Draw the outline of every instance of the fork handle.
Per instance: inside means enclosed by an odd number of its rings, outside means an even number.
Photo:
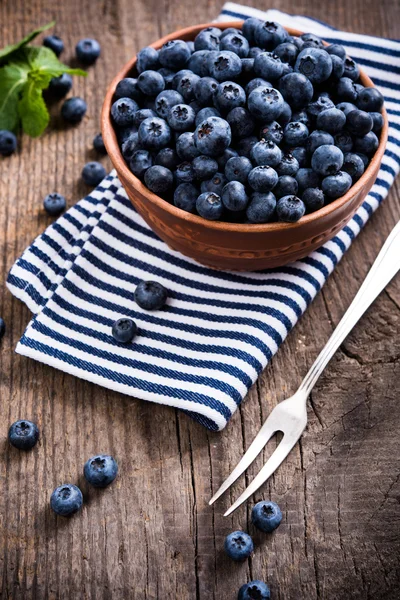
[[[400,221],[394,228],[387,239],[353,301],[334,331],[327,343],[316,359],[303,381],[299,389],[304,393],[305,401],[327,364],[341,344],[367,309],[400,269]]]

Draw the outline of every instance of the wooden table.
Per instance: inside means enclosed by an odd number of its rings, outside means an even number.
[[[400,595],[400,404],[400,278],[391,284],[372,307],[337,354],[312,395],[309,405],[309,426],[299,445],[254,499],[272,498],[281,505],[284,517],[281,527],[271,536],[257,534],[250,523],[251,502],[225,520],[223,510],[242,490],[267,458],[270,448],[213,509],[207,501],[231,470],[276,402],[293,392],[349,304],[389,232],[400,216],[400,188],[397,184],[252,390],[224,432],[212,434],[176,411],[124,397],[14,354],[13,350],[30,318],[29,311],[1,285],[0,311],[9,329],[0,346],[1,447],[0,534],[0,595],[1,599],[136,600],[234,600],[241,584],[249,579],[266,579],[270,585],[274,600],[325,599],[398,599]],[[55,18],[57,31],[67,44],[63,59],[68,61],[79,38],[91,36],[102,42],[102,57],[87,79],[74,78],[74,93],[88,100],[88,115],[79,127],[64,129],[55,106],[51,129],[39,140],[23,139],[19,153],[0,163],[0,269],[2,282],[18,254],[51,222],[42,209],[43,196],[54,189],[66,195],[71,205],[88,191],[79,179],[83,164],[94,157],[91,148],[92,137],[99,129],[99,115],[106,86],[120,66],[138,49],[172,30],[214,18],[223,3],[212,0],[109,0],[97,1],[3,0],[0,4],[0,46],[21,38],[24,33]],[[275,8],[314,16],[340,28],[400,39],[399,0],[282,1],[275,2]],[[114,485],[100,492],[88,488],[82,477],[83,462],[98,451],[112,453],[120,464],[120,475]],[[49,495],[55,486],[67,480],[81,485],[87,500],[80,515],[70,520],[57,519],[49,508]],[[41,428],[41,441],[32,453],[25,454],[10,447],[5,439],[9,425],[18,418],[33,418]],[[241,527],[254,534],[256,549],[253,558],[241,565],[233,564],[221,551],[225,534]],[[257,0],[258,8],[270,6],[268,0]]]

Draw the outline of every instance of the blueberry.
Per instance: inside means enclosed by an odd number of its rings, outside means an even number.
[[[278,199],[284,196],[292,195],[296,195],[298,191],[298,184],[297,180],[293,177],[288,175],[283,175],[278,178],[278,182],[274,187],[274,196]]]
[[[59,57],[63,51],[64,49],[64,44],[62,40],[59,36],[55,35],[48,35],[50,36],[46,36],[43,40],[43,46],[44,46],[52,50],[57,57]]]
[[[342,170],[348,173],[352,177],[353,182],[359,179],[364,172],[365,169],[363,160],[357,154],[353,153],[346,153],[344,156],[344,160]]]
[[[206,50],[202,50],[198,51],[195,51],[191,56],[187,65],[187,68],[192,72],[196,74],[200,77],[205,77],[209,75],[208,61],[210,57],[210,52]]]
[[[228,210],[236,212],[245,210],[247,206],[249,199],[247,195],[246,190],[243,184],[238,181],[229,181],[224,187],[222,193],[221,199],[223,204]]]
[[[210,77],[203,77],[196,81],[195,92],[196,98],[203,106],[207,106],[209,104],[213,102],[213,98],[218,90],[218,82],[214,78]]]
[[[327,80],[330,76],[332,72],[332,61],[330,55],[324,50],[320,48],[309,47],[302,50],[297,57],[294,69],[304,75],[310,80],[312,84],[318,84]]]
[[[208,61],[208,66],[211,76],[220,82],[234,80],[240,75],[242,68],[241,60],[235,53],[228,51],[220,51]]]
[[[218,89],[214,97],[214,105],[222,112],[228,112],[237,107],[244,106],[246,102],[246,95],[244,89],[237,83],[231,81],[227,81],[219,84]]]
[[[75,49],[77,58],[82,64],[86,65],[90,65],[94,64],[100,55],[101,50],[100,45],[96,40],[88,38],[84,38],[78,42]]]
[[[195,99],[195,92],[197,84],[199,80],[199,76],[188,70],[182,70],[177,73],[174,78],[172,84],[174,89],[179,92],[182,96],[185,102],[187,103]]]
[[[272,50],[278,45],[287,41],[288,34],[284,28],[278,23],[268,21],[262,22],[261,21],[255,29],[254,34],[255,41],[258,46],[267,50]]]
[[[316,121],[320,113],[331,108],[335,108],[334,104],[330,98],[326,96],[321,94],[316,100],[308,104],[307,108],[307,112],[312,122]]]
[[[250,535],[242,531],[235,531],[226,536],[224,543],[224,548],[226,553],[232,560],[237,561],[242,561],[249,557],[254,550],[254,546],[253,541]]]
[[[72,79],[71,75],[65,73],[60,76],[52,78],[49,85],[49,92],[54,99],[61,99],[71,90],[72,86]]]
[[[141,92],[148,96],[156,96],[164,90],[165,86],[165,82],[163,76],[157,71],[151,70],[148,70],[141,72],[138,78],[138,86]]]
[[[114,95],[115,100],[122,98],[130,98],[138,102],[142,101],[143,96],[138,85],[138,80],[135,78],[125,78],[118,82],[115,90]]]
[[[320,182],[320,178],[318,174],[313,169],[307,168],[300,168],[296,175],[296,179],[298,183],[300,193],[306,189],[310,187],[319,187]]]
[[[157,114],[162,118],[166,119],[168,115],[171,108],[178,104],[183,103],[183,97],[175,90],[164,90],[158,94],[155,100],[155,105]]]
[[[283,156],[279,164],[275,168],[275,169],[279,176],[288,175],[294,177],[297,173],[299,169],[299,164],[297,160],[293,155],[289,153]]]
[[[182,104],[177,104],[170,109],[168,113],[167,119],[170,126],[174,131],[182,132],[187,131],[194,129],[196,116],[194,110],[188,105],[181,103]]]
[[[341,78],[344,74],[345,69],[344,66],[344,62],[342,59],[335,55],[331,55],[332,65],[332,72],[331,74],[330,81],[335,82]]]
[[[168,145],[171,138],[171,131],[169,126],[166,121],[157,117],[152,118],[147,118],[140,124],[138,132],[140,144],[146,149],[151,150],[158,150]]]
[[[254,136],[249,136],[238,140],[236,145],[237,153],[238,155],[243,156],[250,159],[251,157],[251,150],[254,145],[258,142],[258,138],[257,137],[253,135]]]
[[[194,134],[191,132],[185,132],[178,137],[176,141],[176,151],[180,159],[184,161],[190,161],[195,157],[200,155],[200,153],[196,146],[194,138]]]
[[[360,72],[359,69],[358,65],[352,59],[348,57],[347,56],[344,60],[344,77],[349,78],[354,82],[358,80]]]
[[[8,439],[11,445],[22,450],[31,450],[36,444],[39,437],[39,430],[36,424],[28,420],[18,420],[11,425],[8,432]]]
[[[175,171],[175,176],[177,183],[189,183],[193,182],[194,178],[194,174],[191,162],[186,161],[179,164]]]
[[[83,502],[83,498],[81,490],[76,486],[72,484],[63,484],[56,488],[53,492],[50,499],[50,505],[53,511],[58,515],[65,517],[71,516],[72,515],[81,509]]]
[[[276,120],[280,115],[282,113],[284,100],[280,92],[274,88],[264,87],[258,87],[249,94],[248,101],[248,107],[251,113],[257,118],[266,122]]]
[[[289,74],[294,72],[294,68],[290,65],[288,63],[284,63],[283,61],[282,66],[282,76]]]
[[[361,153],[357,153],[357,156],[359,156],[363,162],[364,166],[364,169],[367,168],[367,167],[369,163],[369,159],[365,154]]]
[[[172,171],[175,169],[179,161],[176,151],[172,148],[164,148],[159,151],[155,157],[154,162],[155,165],[160,165]]]
[[[305,33],[300,36],[302,40],[304,43],[304,47],[324,48],[322,41],[320,37],[312,33]],[[306,44],[310,44],[307,47]]]
[[[301,198],[304,203],[306,207],[306,212],[309,213],[316,211],[323,207],[325,203],[325,198],[324,194],[320,188],[308,188],[303,191]]]
[[[135,176],[139,178],[143,177],[147,169],[151,167],[153,163],[152,158],[150,154],[147,150],[137,150],[133,155],[129,163],[130,169]]]
[[[159,68],[160,64],[159,62],[158,51],[151,47],[144,47],[137,55],[137,60],[136,67],[139,74],[147,70],[155,70]]]
[[[106,155],[107,153],[103,138],[101,133],[97,133],[93,139],[93,148],[100,154]]]
[[[116,126],[123,127],[127,127],[133,125],[135,118],[135,114],[139,107],[137,103],[133,100],[129,98],[120,98],[113,103],[111,109],[111,115],[114,122]]]
[[[375,133],[371,131],[369,133],[362,137],[355,138],[354,143],[354,147],[355,151],[365,154],[368,156],[372,156],[376,151],[379,145],[379,141]]]
[[[268,141],[272,141],[274,143],[278,145],[282,142],[283,138],[283,129],[280,124],[275,121],[270,121],[272,122],[267,123],[261,127],[259,135],[261,139]]]
[[[278,146],[274,142],[267,140],[263,139],[254,145],[251,150],[251,158],[254,163],[259,166],[262,165],[267,165],[271,167],[276,167],[280,162],[282,158],[282,152]]]
[[[373,87],[365,88],[358,94],[357,102],[357,106],[362,110],[369,112],[380,112],[384,102],[383,96],[378,89]]]
[[[208,156],[200,155],[192,160],[192,166],[195,179],[201,181],[210,179],[218,170],[218,164],[216,160]]]
[[[84,476],[88,483],[98,488],[104,488],[113,482],[118,472],[118,464],[112,456],[100,454],[92,457],[84,464]]]
[[[350,102],[340,102],[340,103],[336,105],[336,108],[340,110],[347,116],[348,113],[356,109],[357,107],[356,105]]]
[[[145,109],[140,109],[135,113],[134,118],[134,123],[138,128],[142,122],[143,121],[148,118],[157,117],[157,113],[150,109]]]
[[[227,162],[230,158],[239,156],[239,154],[236,150],[231,147],[227,147],[221,155],[217,157],[218,166],[221,171],[224,171]],[[244,156],[243,152],[240,154]],[[251,157],[250,156],[250,152],[248,157],[247,158]],[[253,139],[257,140],[257,137]]]
[[[272,84],[268,81],[262,78],[254,78],[246,84],[245,89],[246,95],[249,96],[252,91],[259,87],[272,87]]]
[[[241,58],[247,58],[249,51],[249,42],[239,31],[235,33],[229,33],[221,37],[220,44],[220,49],[223,51],[230,51],[235,53]]]
[[[201,193],[208,192],[213,192],[218,195],[221,196],[223,188],[226,184],[227,180],[224,174],[217,172],[211,179],[207,180],[201,182]]]
[[[45,210],[48,214],[52,216],[56,216],[65,210],[66,206],[66,201],[65,197],[58,193],[54,192],[47,195],[44,200],[43,205]]]
[[[291,122],[286,125],[284,131],[284,135],[283,140],[287,146],[293,147],[294,146],[301,146],[306,144],[309,135],[309,131],[306,125],[300,122]]]
[[[218,220],[221,218],[223,210],[223,206],[221,198],[219,195],[213,192],[207,192],[200,194],[196,202],[196,208],[199,215],[206,219],[211,220]]]
[[[248,82],[252,80],[254,77],[254,58],[242,58],[241,61],[242,67],[241,74],[241,78]]]
[[[4,336],[6,331],[6,327],[5,322],[0,316],[0,341]]]
[[[345,130],[343,130],[334,136],[334,143],[343,153],[352,151],[353,146],[353,139],[349,132]]]
[[[324,48],[331,55],[335,55],[339,57],[343,60],[346,56],[346,51],[344,47],[342,45],[338,44],[332,44]]]
[[[265,79],[269,81],[274,81],[278,79],[282,76],[283,70],[283,64],[278,56],[271,52],[263,52],[257,56],[254,60],[254,71],[257,76]]]
[[[347,114],[346,121],[346,127],[350,134],[355,135],[361,137],[365,135],[371,131],[373,127],[373,120],[371,116],[368,112],[363,111],[359,109],[355,109]]]
[[[352,102],[352,103],[356,102],[358,97],[358,93],[354,83],[349,77],[342,77],[337,84],[336,91],[336,95],[339,102]]]
[[[205,107],[200,110],[196,115],[195,121],[195,125],[196,127],[205,120],[212,116],[214,116],[221,117],[220,113],[216,108],[212,107]]]
[[[335,133],[339,131],[343,128],[346,123],[346,117],[344,113],[340,110],[336,108],[329,108],[322,111],[318,114],[316,122],[318,129],[324,130],[330,133]]]
[[[287,195],[289,196],[284,196],[277,201],[276,212],[279,221],[287,222],[292,223],[296,222],[304,215],[305,211],[305,205],[301,199],[294,195]]]
[[[87,109],[87,105],[85,101],[81,98],[77,97],[73,97],[66,100],[63,104],[61,110],[61,114],[64,120],[70,123],[75,124],[81,121],[86,113]]]
[[[301,146],[301,147],[290,148],[290,153],[297,161],[300,168],[304,168],[308,166],[309,161],[308,160],[307,151],[305,147]]]
[[[137,326],[135,322],[131,319],[127,318],[121,318],[113,323],[112,328],[112,335],[115,340],[120,343],[130,343],[137,333]]]
[[[182,40],[170,40],[163,45],[158,54],[159,61],[163,67],[178,70],[184,68],[190,57],[191,53],[186,43]]]
[[[263,581],[255,580],[243,585],[240,589],[238,596],[238,600],[270,600],[270,591],[268,586]]]
[[[294,66],[299,51],[296,45],[290,42],[286,42],[278,45],[274,50],[274,54],[278,56],[282,62],[287,63]]]
[[[254,18],[248,18],[244,20],[242,27],[242,33],[244,36],[248,41],[250,45],[254,45],[255,41],[255,31],[257,28],[261,23],[260,19]]]
[[[278,527],[282,520],[282,513],[279,507],[275,502],[269,501],[260,501],[253,507],[251,515],[252,522],[256,528],[264,532],[270,533]]]
[[[165,84],[165,89],[171,89],[173,84],[173,80],[176,74],[177,73],[173,70],[163,67],[159,69],[157,69],[157,72],[163,77]]]
[[[240,138],[250,136],[253,132],[255,127],[255,123],[254,119],[247,109],[242,107],[235,107],[227,114],[226,119],[230,126],[232,135],[233,137]]]
[[[246,211],[246,216],[249,222],[255,224],[266,223],[270,221],[274,214],[276,206],[276,196],[271,192],[263,193],[255,192],[251,195],[251,199]]]
[[[249,174],[248,178],[248,182],[251,187],[254,191],[261,192],[267,192],[272,190],[276,184],[278,180],[278,174],[273,168],[269,166],[264,165],[255,167]]]
[[[191,100],[189,104],[190,107],[192,108],[196,115],[197,115],[199,111],[203,108],[201,104],[196,100]]]
[[[221,41],[225,36],[226,36],[229,34],[236,34],[243,35],[242,31],[239,29],[233,27],[229,27],[229,28],[223,30],[219,36]]]
[[[373,126],[372,130],[375,134],[379,134],[384,124],[384,120],[382,114],[378,112],[373,112],[369,113],[372,118],[373,122]]]
[[[82,178],[85,184],[92,186],[96,186],[105,178],[106,174],[106,169],[100,163],[95,161],[91,161],[84,166],[82,170]]]
[[[10,131],[4,130],[0,130],[0,155],[5,156],[9,156],[14,153],[17,147],[17,139],[15,135]]]
[[[305,107],[311,101],[314,92],[312,83],[302,73],[290,73],[284,76],[283,76],[279,83],[279,89],[284,99],[289,103],[291,107],[297,109]]]
[[[229,124],[223,119],[219,117],[209,117],[197,126],[194,136],[196,145],[199,151],[203,154],[214,157],[222,154],[226,148],[228,148],[231,142],[231,132]]]
[[[291,121],[292,117],[292,111],[290,106],[285,100],[284,102],[282,111],[278,119],[279,124],[284,127],[285,126]]]
[[[326,145],[319,146],[312,155],[311,164],[312,167],[315,172],[324,177],[332,175],[341,169],[343,162],[343,154],[340,149],[333,145],[324,144]]]
[[[126,162],[128,162],[131,160],[134,153],[139,147],[139,141],[137,129],[136,131],[132,131],[128,138],[121,144],[121,152]]]
[[[233,157],[228,160],[225,166],[225,175],[228,181],[237,181],[243,184],[247,183],[248,174],[249,174],[253,167],[251,161],[247,158],[243,156],[239,156],[237,157]]]
[[[220,46],[220,40],[219,35],[216,35],[215,32],[208,28],[199,32],[194,41],[194,46],[196,51],[206,50],[211,51],[215,51],[219,50]]]
[[[352,180],[350,175],[346,172],[340,171],[337,173],[324,178],[321,185],[323,191],[325,195],[332,199],[338,198],[344,195],[350,188],[352,184]]]
[[[334,140],[333,136],[329,133],[325,131],[315,129],[310,135],[306,142],[306,149],[310,156],[314,153],[316,149],[320,146],[328,144],[330,145],[334,145]]]
[[[174,205],[178,208],[190,213],[196,213],[196,202],[199,195],[199,191],[193,184],[189,183],[180,183],[176,188],[174,192]]]
[[[144,175],[144,180],[146,185],[152,192],[156,194],[161,195],[168,191],[173,185],[174,180],[172,172],[167,168],[163,166],[159,165],[155,165],[147,169]]]

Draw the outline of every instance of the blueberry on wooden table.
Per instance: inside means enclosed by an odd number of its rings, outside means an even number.
[[[44,208],[47,213],[52,216],[56,216],[60,214],[65,210],[66,206],[66,201],[65,197],[60,194],[56,192],[54,192],[47,195],[44,200],[43,203]]]
[[[76,55],[79,61],[83,64],[88,66],[94,64],[100,55],[101,49],[100,44],[96,40],[88,38],[84,38],[78,42],[75,49]]]
[[[92,457],[84,464],[84,475],[86,480],[95,487],[104,488],[113,482],[117,475],[118,471],[118,466],[116,461],[112,456],[101,454]]]
[[[125,344],[131,342],[137,333],[137,326],[135,322],[131,319],[127,318],[121,318],[114,322],[112,329],[112,336],[117,342]]]
[[[242,531],[234,531],[226,536],[224,543],[224,548],[226,553],[232,560],[237,561],[242,561],[249,557],[254,550],[254,546],[253,541],[250,535]]]
[[[58,58],[64,49],[64,44],[62,40],[59,36],[55,35],[49,35],[44,38],[43,42],[43,46],[44,46],[50,49],[55,53]]]
[[[82,98],[78,97],[73,97],[66,100],[63,104],[61,110],[61,114],[64,120],[72,124],[79,123],[83,118],[86,113],[87,109],[87,104]]]
[[[53,99],[60,99],[64,97],[71,90],[72,86],[72,77],[67,72],[57,77],[53,77],[50,82],[48,90]]]
[[[165,304],[168,297],[168,293],[165,287],[161,283],[153,281],[142,281],[137,286],[135,290],[134,297],[137,304],[142,308],[146,310],[160,310]]]
[[[264,532],[270,533],[278,527],[282,520],[282,513],[278,505],[272,501],[260,501],[253,507],[251,515],[252,522],[256,528]]]
[[[0,341],[4,336],[6,331],[6,327],[5,322],[0,316]]]
[[[72,515],[81,509],[83,502],[83,498],[81,490],[75,485],[67,483],[68,484],[63,484],[55,489],[52,494],[50,500],[50,505],[53,511],[58,515],[66,517]]]
[[[82,178],[85,184],[93,186],[97,185],[103,180],[106,175],[106,170],[103,165],[95,161],[93,161],[88,163],[83,167],[82,172]]]
[[[10,426],[8,434],[8,439],[11,445],[12,445],[16,448],[23,450],[31,450],[36,444],[39,437],[39,430],[36,424],[28,420],[18,420]]]
[[[263,581],[255,580],[243,585],[240,589],[238,595],[238,600],[269,600],[271,596],[269,587]]]
[[[97,133],[93,139],[93,148],[100,154],[106,155],[107,153],[103,138],[101,133]]]
[[[9,156],[14,153],[17,147],[17,139],[14,133],[10,131],[6,130],[0,130],[0,155],[5,156]]]

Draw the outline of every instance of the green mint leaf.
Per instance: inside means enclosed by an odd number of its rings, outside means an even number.
[[[59,61],[53,51],[46,47],[26,46],[17,56],[18,59],[23,60],[29,64],[30,70],[37,72],[39,74],[50,76],[50,80],[53,77],[57,77],[65,73],[76,75],[87,76],[86,72],[80,69],[73,69]]]
[[[18,104],[19,94],[26,83],[28,78],[28,71],[19,65],[8,65],[0,69],[0,129],[4,129],[12,131],[16,131],[19,123]]]
[[[25,133],[32,137],[37,137],[43,133],[49,122],[49,114],[42,95],[42,88],[38,86],[35,80],[29,76],[28,79],[23,88],[21,98],[18,102],[18,113],[21,120],[23,129]]]
[[[52,21],[52,22],[45,25],[41,27],[36,29],[23,38],[21,41],[7,46],[0,51],[0,64],[5,62],[9,59],[11,54],[12,54],[30,42],[38,35],[44,31],[54,26],[56,21]]]

